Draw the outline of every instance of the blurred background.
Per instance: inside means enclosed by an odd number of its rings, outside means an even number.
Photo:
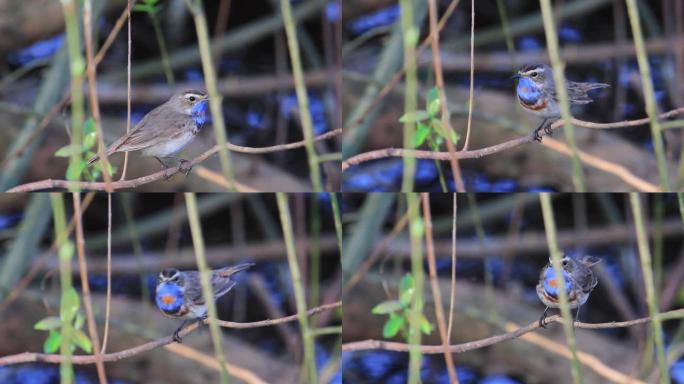
[[[348,0],[343,25],[343,45],[345,133],[343,156],[345,160],[362,152],[389,147],[403,147],[403,124],[398,120],[404,113],[405,76],[376,106],[379,92],[404,65],[399,1],[393,0]],[[524,111],[515,98],[516,81],[510,77],[525,64],[549,62],[539,1],[493,0],[475,2],[473,122],[468,149],[473,150],[487,147],[530,134],[542,120]],[[594,102],[572,112],[577,119],[593,122],[615,122],[646,117],[644,95],[625,1],[599,0],[552,1],[561,57],[566,64],[566,77],[571,81],[609,83],[612,87],[591,94]],[[573,191],[571,158],[556,145],[552,147],[531,143],[481,158],[459,161],[466,190],[486,192],[537,191]],[[637,10],[644,38],[657,110],[663,112],[684,106],[684,7],[681,1],[668,0],[638,1]],[[440,34],[440,52],[451,123],[460,137],[455,148],[462,149],[466,135],[470,74],[471,1],[460,1]],[[647,124],[634,127],[604,130],[575,127],[578,149],[598,158],[625,168],[639,178],[658,185],[658,175],[650,128]],[[393,157],[367,162],[344,170],[343,187],[344,191],[396,191],[400,189],[403,167],[401,158]],[[415,191],[454,191],[455,187],[449,162],[419,159],[415,176]],[[663,124],[665,152],[672,188],[680,190],[682,180],[675,171],[681,166],[682,122],[681,118]],[[417,54],[418,70],[417,110],[426,110],[435,81],[432,48],[429,44]],[[587,191],[623,191],[636,189],[613,173],[584,164]],[[421,34],[416,45],[421,45],[430,32],[427,1],[415,1],[414,18]],[[447,151],[443,137],[420,144],[419,149]],[[439,19],[443,17],[454,1],[436,1]],[[565,133],[559,128],[546,143],[556,140],[566,144]]]
[[[535,290],[542,269],[550,260],[539,194],[458,194],[456,222],[456,291],[451,345],[471,342],[508,332],[538,321],[545,308]],[[343,257],[344,344],[369,339],[406,342],[406,323],[391,336],[390,315],[378,309],[379,304],[405,297],[407,276],[412,273],[408,227],[406,194],[345,194],[344,208],[345,242]],[[629,320],[649,316],[630,200],[628,194],[552,194],[551,199],[556,225],[558,246],[564,253],[577,257],[590,254],[602,261],[592,269],[599,282],[581,309],[580,321],[594,323]],[[511,340],[453,355],[459,383],[573,383],[563,327],[556,323]],[[577,350],[593,362],[581,366],[584,383],[627,382],[614,377],[620,377],[658,383],[653,338],[650,323],[633,327],[596,330],[576,328]],[[684,241],[683,216],[676,195],[652,194],[639,196],[650,248],[657,301],[662,312],[683,307],[684,302]],[[406,383],[410,354],[380,349],[343,352],[344,382],[363,383]],[[436,277],[446,318],[449,314],[453,207],[453,194],[430,193],[429,202],[434,238]],[[684,383],[684,328],[681,318],[663,322],[663,335],[672,382]],[[442,345],[435,315],[435,301],[428,274],[428,254],[423,233],[419,263],[426,272],[421,294],[412,286],[424,303],[423,314],[429,323],[421,341],[421,345]],[[444,354],[422,354],[420,377],[423,383],[449,383]],[[419,219],[425,220],[421,201]],[[403,312],[395,307],[394,313],[401,318]],[[552,308],[549,314],[559,314]]]
[[[0,189],[5,190],[20,183],[48,178],[64,179],[69,157],[56,157],[55,152],[69,143],[70,108],[61,107],[53,120],[42,130],[38,124],[69,90],[69,73],[63,11],[61,2],[38,0],[20,2],[0,0],[0,120],[4,122],[0,135]],[[303,137],[280,4],[278,0],[235,1],[203,1],[213,49],[218,91],[224,96],[222,110],[229,142],[242,146],[261,147],[300,141]],[[131,128],[153,108],[167,101],[174,92],[205,87],[195,22],[184,0],[138,0],[131,15]],[[315,136],[339,127],[338,79],[334,72],[339,62],[339,24],[341,18],[338,1],[313,0],[292,2]],[[234,174],[258,191],[310,191],[306,150],[299,148],[264,154],[232,154]],[[128,32],[124,17],[123,26],[97,69],[97,87],[106,145],[126,132]],[[95,52],[101,47],[126,9],[126,2],[118,0],[93,4]],[[226,190],[201,178],[195,173],[186,178],[175,177],[169,181],[141,187],[143,191],[172,191],[181,189],[199,191]],[[210,117],[208,124],[180,156],[190,160],[217,144]],[[320,162],[324,186],[328,190],[339,190],[339,158]],[[128,179],[159,171],[159,164],[154,160],[133,154]],[[338,152],[341,140],[329,139],[315,144],[319,156]],[[214,156],[201,165],[213,170],[220,170],[218,157]],[[117,154],[111,159],[120,172],[123,164],[123,154]],[[92,116],[86,101],[86,119]]]
[[[164,316],[155,305],[154,296],[158,274],[164,268],[197,270],[184,196],[180,194],[119,194],[112,195],[111,267],[112,275],[112,301],[107,352],[117,352],[172,334],[183,321]],[[239,322],[253,322],[296,314],[293,288],[275,195],[210,194],[196,196],[208,264],[212,269],[252,261],[255,266],[237,275],[238,285],[217,301],[218,319]],[[49,194],[0,195],[0,318],[0,357],[25,352],[42,352],[48,332],[34,329],[34,324],[47,316],[60,316],[60,279]],[[294,194],[288,196],[295,246],[308,308],[340,301],[340,261],[329,194]],[[303,350],[300,326],[296,320],[278,325],[247,329],[220,328],[226,361],[251,373],[263,381],[245,381],[235,378],[232,382],[263,382],[296,383],[303,363]],[[214,357],[208,326],[183,337],[183,343],[156,349],[111,363],[105,363],[109,383],[196,383],[219,382],[218,366],[210,364]],[[83,220],[89,284],[101,343],[104,325],[107,278],[107,194],[83,195]],[[0,366],[0,383],[59,383],[59,364],[29,363]],[[339,359],[340,335],[333,332],[315,337],[315,360],[321,383],[340,382]],[[341,316],[339,309],[325,311],[308,318],[311,332],[321,327],[341,327]],[[77,383],[97,383],[95,365],[74,365]],[[81,296],[78,259],[73,255],[73,285]],[[72,218],[72,195],[59,195],[65,201],[67,222]]]

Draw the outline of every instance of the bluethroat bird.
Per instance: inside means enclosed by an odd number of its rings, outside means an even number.
[[[207,308],[202,294],[202,290],[199,271],[180,271],[176,269],[163,269],[158,277],[155,300],[158,307],[167,316],[186,319],[174,333],[173,337],[175,341],[182,342],[179,333],[188,321],[203,321],[207,315]],[[235,274],[253,266],[253,263],[244,263],[211,271],[210,281],[214,296],[214,299],[218,299],[232,289],[238,283],[231,277]]]
[[[542,141],[541,129],[547,134],[551,133],[550,124],[561,117],[559,104],[556,93],[555,83],[551,66],[544,64],[525,65],[514,77],[518,79],[517,92],[517,97],[520,104],[524,109],[544,119],[534,132],[535,140]],[[591,90],[609,87],[609,84],[600,83],[578,82],[566,80],[568,99],[571,106],[588,104],[593,101],[587,94]]]
[[[208,95],[202,90],[188,90],[172,96],[168,101],[149,112],[130,132],[113,142],[106,150],[107,157],[117,152],[141,151],[142,156],[153,157],[160,162],[164,170],[168,169],[164,160],[170,159],[179,162],[179,170],[187,175],[192,168],[186,165],[189,161],[172,156],[184,149],[196,136],[206,121],[205,113],[208,101]],[[99,155],[95,155],[88,162],[88,167],[98,160]]]
[[[584,256],[581,258],[576,258],[568,256],[564,256],[561,260],[562,276],[564,280],[566,293],[570,308],[577,308],[577,312],[575,318],[578,319],[580,307],[586,302],[591,292],[596,286],[598,281],[590,268],[601,260],[592,256]],[[546,306],[546,308],[539,321],[540,326],[545,327],[545,321],[549,308],[560,308],[558,279],[550,259],[549,263],[542,269],[539,282],[536,288],[537,295]]]

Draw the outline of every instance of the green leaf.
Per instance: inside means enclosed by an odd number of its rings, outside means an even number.
[[[439,91],[437,87],[433,87],[428,93],[427,98],[427,109],[430,116],[433,117],[439,116],[441,109],[441,102],[439,96]]]
[[[63,323],[71,323],[80,306],[80,299],[75,289],[72,287],[63,295],[61,304],[60,313]]]
[[[140,12],[148,13],[152,13],[154,9],[154,7],[147,4],[137,4],[133,6],[133,11]]]
[[[89,132],[91,133],[86,133],[83,144],[84,148],[89,149],[94,147],[96,143],[96,133],[94,132]]]
[[[417,126],[417,130],[414,139],[414,147],[418,147],[424,143],[426,139],[429,135],[431,131],[431,127],[427,125],[419,122]]]
[[[80,330],[75,330],[74,335],[73,333],[74,339],[74,343],[83,350],[88,353],[90,353],[92,349],[92,347],[90,339],[86,336],[84,332]]]
[[[62,337],[62,333],[52,330],[51,330],[47,338],[44,343],[43,348],[44,353],[54,353],[59,349]]]
[[[88,117],[84,122],[84,134],[88,134],[96,132],[95,121],[92,117]]]
[[[431,122],[437,133],[442,137],[446,139],[447,137],[442,123],[441,120],[437,119],[431,119]],[[460,139],[460,136],[455,130],[451,129],[450,131],[450,135],[449,139],[453,142],[451,143],[457,144]]]
[[[71,157],[72,155],[79,154],[83,152],[83,147],[79,145],[70,144],[65,146],[64,146],[59,149],[55,152],[55,156],[58,157]]]
[[[403,326],[405,322],[404,317],[396,315],[392,315],[385,323],[383,329],[383,338],[391,338],[397,335],[397,334]]]
[[[418,110],[416,111],[411,113],[407,113],[400,117],[399,122],[405,123],[412,122],[416,122],[424,120],[430,118],[429,114],[424,110]]]
[[[80,176],[87,166],[87,163],[83,161],[80,161],[76,162],[72,162],[70,163],[66,173],[66,176],[68,180],[76,180],[80,179]]]
[[[81,312],[79,311],[76,315],[75,321],[74,324],[74,329],[80,330],[84,324],[85,319]]]
[[[387,314],[405,308],[401,301],[394,300],[389,300],[380,303],[373,307],[372,312],[374,314]]]
[[[421,331],[425,334],[428,335],[430,334],[432,330],[432,326],[430,322],[426,319],[424,315],[421,312],[420,327]]]
[[[414,291],[414,281],[411,273],[407,273],[402,279],[400,285],[400,301],[406,308],[410,304]]]
[[[62,324],[62,322],[60,318],[55,316],[51,316],[43,319],[39,321],[34,325],[34,329],[39,330],[44,330],[46,331],[60,328]]]

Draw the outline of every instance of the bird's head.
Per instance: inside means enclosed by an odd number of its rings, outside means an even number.
[[[172,97],[171,102],[184,114],[194,116],[204,115],[209,97],[206,92],[199,90],[188,90],[177,94]]]
[[[551,67],[545,64],[530,64],[532,65],[527,65],[521,68],[514,77],[524,79],[528,79],[537,84],[543,84],[548,80],[546,79],[552,80],[552,76],[553,76]]]

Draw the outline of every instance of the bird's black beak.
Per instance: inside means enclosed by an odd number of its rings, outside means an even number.
[[[512,79],[518,79],[522,76],[519,74],[515,74],[510,77]]]

